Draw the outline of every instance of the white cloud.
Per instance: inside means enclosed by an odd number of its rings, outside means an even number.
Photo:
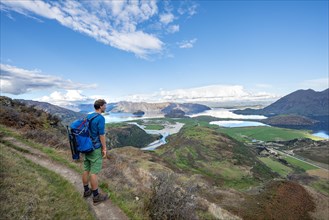
[[[168,13],[160,15],[160,21],[165,24],[167,24],[171,23],[174,19],[174,15],[171,13]]]
[[[43,17],[43,18],[56,20],[61,24],[76,31],[87,35],[95,39],[100,42],[118,49],[134,53],[137,57],[147,58],[150,54],[161,53],[164,49],[165,43],[160,40],[154,33],[147,33],[142,28],[144,23],[148,27],[152,27],[151,21],[161,21],[163,25],[161,27],[164,32],[173,33],[179,31],[179,25],[169,25],[174,19],[178,18],[179,14],[175,15],[167,10],[169,2],[165,2],[152,0],[148,1],[143,0],[125,1],[109,1],[105,0],[91,1],[75,1],[71,0],[61,1],[39,1],[1,1],[1,10],[7,12],[14,11],[33,18]],[[165,4],[164,11],[160,12],[158,4]],[[188,15],[194,14],[188,11],[184,13]]]
[[[178,25],[170,25],[168,28],[168,32],[170,33],[174,33],[179,31],[180,26]]]
[[[185,49],[189,48],[193,48],[193,47],[197,40],[195,37],[194,39],[186,41],[185,41],[178,43],[180,48]]]
[[[72,110],[79,111],[78,107],[78,104],[86,103],[91,102],[95,99],[83,95],[81,90],[68,90],[64,93],[56,91],[52,93],[48,96],[44,96],[35,100],[37,101],[46,102],[59,106],[67,108]]]
[[[17,95],[26,93],[35,90],[43,90],[51,88],[65,89],[69,90],[80,89],[86,89],[95,88],[96,86],[95,84],[87,85],[79,83],[73,82],[70,80],[66,80],[59,77],[44,74],[39,70],[28,70],[9,65],[5,64],[0,64],[0,69],[1,77],[0,82],[1,88],[1,92],[6,93]]]
[[[195,88],[185,89],[180,89],[168,91],[163,90],[150,94],[136,94],[131,96],[127,96],[116,99],[115,101],[120,101],[122,100],[136,102],[219,102],[242,101],[263,101],[275,99],[278,97],[275,95],[264,92],[251,92],[246,90],[243,86],[237,85],[213,85],[211,86],[199,87]]]
[[[185,14],[186,14],[190,17],[196,14],[197,12],[198,5],[194,2],[190,1],[182,1],[182,3],[179,9],[178,8],[178,13],[182,15]]]
[[[305,89],[313,89],[317,91],[321,91],[329,88],[329,79],[328,77],[326,78],[320,78],[316,79],[308,80],[305,81],[300,83],[300,86]]]
[[[111,39],[109,43],[113,46],[129,52],[130,51],[131,51],[143,58],[147,58],[148,53],[145,49],[145,46],[153,51],[161,51],[162,49],[162,42],[158,39],[153,37],[153,36],[146,34],[143,32],[137,31],[139,32],[125,33],[113,33],[113,37],[112,35],[110,39]]]

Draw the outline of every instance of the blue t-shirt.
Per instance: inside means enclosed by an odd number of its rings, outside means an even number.
[[[102,146],[100,140],[99,135],[104,135],[105,133],[105,119],[101,114],[97,113],[92,113],[88,115],[87,118],[90,119],[96,115],[98,115],[93,119],[89,125],[90,136],[94,145],[96,149]]]

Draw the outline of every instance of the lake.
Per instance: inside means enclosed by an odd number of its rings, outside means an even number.
[[[117,123],[122,122],[135,120],[140,119],[145,119],[150,117],[143,117],[145,116],[140,117],[136,116],[131,113],[121,113],[123,112],[118,113],[114,113],[110,112],[109,114],[103,115],[105,119],[105,123]]]
[[[325,139],[329,139],[329,135],[325,132],[323,131],[318,132],[311,134],[314,136],[320,137]]]
[[[215,108],[212,108],[211,110],[208,110],[201,113],[189,115],[187,115],[191,117],[204,116],[211,116],[219,118],[224,118],[241,119],[264,119],[268,118],[262,115],[241,115],[233,113],[232,111],[237,110],[235,109]]]
[[[188,115],[187,116],[191,117],[195,117],[204,115],[211,116],[219,118],[223,118],[242,119],[266,119],[267,117],[260,115],[242,115],[234,114],[232,111],[237,109],[214,108],[211,109],[204,112],[196,114]],[[114,113],[110,112],[108,115],[104,115],[106,124],[107,123],[116,123],[135,120],[139,119],[143,119],[152,118],[150,117],[144,117],[146,116],[138,117],[136,116],[131,113],[127,113],[119,112]],[[159,115],[158,117],[161,118]]]
[[[213,124],[224,127],[241,127],[258,126],[270,126],[265,124],[264,123],[252,121],[238,121],[232,120],[228,120],[226,121],[213,121],[208,124]]]

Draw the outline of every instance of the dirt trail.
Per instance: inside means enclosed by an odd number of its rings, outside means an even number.
[[[6,137],[5,140],[10,142],[20,148],[27,150],[32,153],[25,153],[18,151],[17,152],[33,162],[42,166],[50,170],[51,170],[60,175],[73,184],[76,189],[79,193],[83,194],[83,186],[81,178],[81,175],[63,165],[57,163],[53,161],[46,155],[40,151],[25,144],[11,137]],[[85,200],[88,204],[90,209],[94,214],[97,219],[102,220],[125,220],[129,218],[115,205],[109,200],[100,204],[96,206],[93,205],[92,196]]]

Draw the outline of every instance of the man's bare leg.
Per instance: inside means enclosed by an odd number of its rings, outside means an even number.
[[[90,181],[92,190],[94,190],[98,189],[98,182],[97,175],[95,174],[91,174],[90,177]]]
[[[84,186],[89,184],[89,171],[84,171],[82,177],[82,181]]]

